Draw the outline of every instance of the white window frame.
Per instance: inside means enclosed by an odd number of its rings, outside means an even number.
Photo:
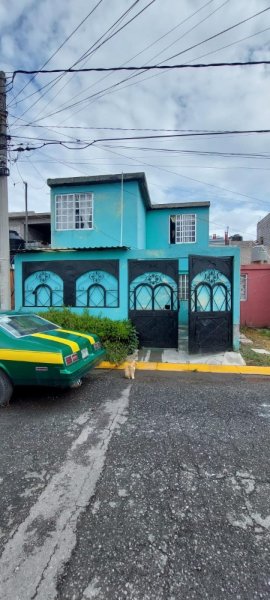
[[[240,274],[240,301],[245,301],[247,300],[248,290],[248,275],[246,274]],[[243,284],[242,282],[244,282],[244,286]]]
[[[175,219],[175,244],[185,244],[196,243],[197,231],[197,215],[194,213],[179,213],[181,214],[170,215],[169,220],[169,225],[171,219]],[[180,224],[179,229],[180,229],[177,233],[177,222],[181,223]],[[193,237],[195,239],[188,239]],[[189,224],[191,226],[189,229]],[[192,235],[194,232],[194,236]]]
[[[179,276],[179,300],[182,301],[187,301],[189,298],[189,275],[184,273],[180,273]]]
[[[94,203],[93,198],[93,193],[83,192],[84,193],[62,194],[55,195],[55,228],[57,231],[72,230],[93,230]],[[76,202],[79,202],[79,211],[81,211],[81,217],[85,215],[83,209],[89,208],[89,219],[91,222],[91,226],[82,227],[78,221],[76,227]]]

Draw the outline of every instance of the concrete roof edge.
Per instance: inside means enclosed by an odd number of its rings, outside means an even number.
[[[124,173],[100,175],[91,176],[73,177],[64,178],[48,179],[47,183],[50,188],[59,187],[65,185],[80,185],[100,183],[117,183],[122,181],[122,177],[124,182],[133,181],[138,181],[142,195],[146,208],[151,208],[151,202],[145,174],[144,172],[135,172],[133,173]]]
[[[210,203],[211,202],[207,201],[198,202],[200,201],[196,202],[177,203],[159,204],[152,204],[151,206],[151,210],[155,210],[169,208],[176,208],[174,209],[181,208],[204,207],[210,207]]]
[[[40,213],[33,211],[28,211],[28,217],[33,218],[51,217],[51,213],[49,211]],[[9,212],[9,215],[8,213],[9,218],[14,218],[14,219],[22,217],[25,217],[25,211],[22,211],[18,212]]]

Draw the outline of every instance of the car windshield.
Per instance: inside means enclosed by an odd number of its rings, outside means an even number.
[[[38,316],[34,315],[0,315],[0,327],[12,335],[17,338],[35,333],[56,329],[58,326]]]

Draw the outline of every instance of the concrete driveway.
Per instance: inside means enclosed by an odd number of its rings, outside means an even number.
[[[270,413],[269,378],[189,373],[137,372],[135,382],[125,380],[121,371],[99,371],[92,372],[82,388],[64,393],[35,390],[18,391],[9,408],[0,411],[1,462],[0,471],[1,509],[0,524],[0,600],[85,600],[89,599],[116,600],[243,599],[270,598]]]

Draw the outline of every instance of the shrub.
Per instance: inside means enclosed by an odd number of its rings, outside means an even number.
[[[138,340],[136,330],[129,320],[123,320],[115,321],[108,318],[97,317],[92,315],[85,309],[83,313],[79,314],[73,313],[70,309],[66,307],[62,309],[57,309],[51,308],[47,311],[40,314],[43,317],[65,329],[69,329],[84,333],[91,332],[98,335],[106,351],[106,359],[113,363],[118,364],[124,361],[128,354],[132,354],[138,347]]]

